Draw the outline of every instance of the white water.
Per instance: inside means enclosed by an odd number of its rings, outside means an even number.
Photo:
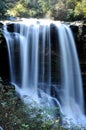
[[[48,107],[50,108],[55,106],[54,102],[56,101],[62,112],[68,119],[72,119],[73,123],[77,125],[81,124],[85,126],[86,124],[84,110],[84,105],[83,94],[82,85],[81,74],[78,59],[76,50],[75,45],[71,31],[68,26],[64,25],[59,22],[57,22],[46,20],[38,20],[32,19],[26,20],[26,19],[18,23],[16,23],[14,29],[15,27],[15,31],[12,33],[7,31],[7,26],[5,26],[4,31],[4,35],[6,39],[8,48],[9,58],[10,68],[11,78],[11,82],[16,86],[16,90],[24,101],[28,102],[27,98],[34,100],[38,103]],[[59,49],[60,61],[59,65],[60,73],[60,86],[58,89],[58,82],[53,84],[52,79],[52,60],[53,60],[51,55],[52,49],[51,44],[51,32],[50,28],[52,22],[56,29],[56,34],[58,38],[58,40],[53,43],[52,44],[59,44]],[[53,89],[54,84],[55,84],[55,93],[57,93],[58,97],[55,97],[51,94]],[[58,53],[58,51],[54,53]]]

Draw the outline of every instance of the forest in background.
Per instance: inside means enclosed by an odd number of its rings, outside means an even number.
[[[33,17],[31,18],[47,18],[55,20],[70,21],[81,20],[85,20],[86,18],[86,0],[0,0],[0,19],[5,19],[11,17],[9,16],[14,17],[18,17],[22,18],[21,17],[29,18]]]

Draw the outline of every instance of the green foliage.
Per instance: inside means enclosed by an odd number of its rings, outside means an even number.
[[[86,0],[52,0],[54,1],[50,0],[0,0],[0,13],[1,17],[6,14],[7,15],[13,16],[16,17],[26,17],[43,18],[50,18],[56,20],[62,20],[69,21],[78,20],[76,19],[81,20],[86,18]]]
[[[61,1],[56,4],[55,5],[55,6],[52,10],[52,14],[50,15],[54,18],[52,19],[59,20],[66,20],[67,10],[64,3]]]
[[[28,16],[29,12],[28,14],[27,6],[25,2],[19,2],[16,4],[17,5],[12,8],[13,9],[7,10],[7,14],[13,16],[21,17],[22,16],[23,17]]]
[[[49,114],[51,114],[49,109],[46,109],[46,112],[45,109],[41,107],[41,109],[35,101],[31,102],[28,103],[28,107],[24,104],[23,103],[17,96],[15,92],[15,90],[13,86],[7,86],[9,85],[3,86],[0,82],[0,125],[3,129],[8,130],[70,130],[66,128],[64,128],[64,126],[59,123],[60,119],[61,118],[54,119],[56,120],[49,118]],[[77,126],[72,125],[70,129],[71,130],[81,130],[81,128]],[[54,110],[57,111],[57,109]],[[1,79],[0,81],[2,82]]]
[[[67,11],[67,15],[66,19],[69,21],[72,21],[74,18],[74,10],[72,9],[68,9]]]
[[[6,11],[5,6],[5,1],[4,0],[0,0],[0,17],[4,17],[2,16],[4,15]]]
[[[0,127],[1,125],[3,129],[8,130],[36,130],[36,129],[39,130],[51,130],[51,126],[53,126],[54,122],[54,121],[48,118],[47,114],[49,114],[49,111],[46,111],[45,113],[44,109],[39,107],[37,103],[33,101],[33,104],[32,102],[28,104],[28,107],[21,102],[21,100],[16,96],[15,92],[14,87],[10,86],[3,86],[0,82]],[[57,130],[58,130],[58,126],[57,125]]]
[[[74,10],[77,2],[77,0],[67,0],[66,5],[68,9],[70,9]]]
[[[75,8],[75,17],[77,17],[79,19],[83,19],[84,18],[85,20],[86,16],[86,0],[82,0],[81,2],[77,2],[77,4]]]

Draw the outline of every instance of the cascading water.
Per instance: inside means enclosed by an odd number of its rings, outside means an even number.
[[[74,123],[78,125],[79,123],[84,124],[86,123],[85,120],[83,94],[82,87],[82,83],[79,65],[77,54],[76,50],[75,45],[71,31],[67,25],[62,24],[59,22],[50,21],[46,20],[38,20],[32,19],[26,20],[26,18],[24,22],[24,20],[20,22],[16,23],[14,23],[14,32],[8,32],[7,27],[6,25],[4,28],[4,35],[6,39],[7,43],[8,50],[9,56],[10,69],[11,77],[11,81],[15,86],[17,91],[23,99],[28,96],[30,100],[31,99],[35,100],[37,103],[42,104],[49,107],[53,107],[56,105],[55,104],[60,107],[60,111],[70,119],[71,118],[72,119]],[[55,29],[51,29],[51,25],[53,25]],[[28,102],[27,99],[24,101]],[[52,34],[56,36],[54,36],[50,35]],[[51,63],[54,61],[56,63]]]

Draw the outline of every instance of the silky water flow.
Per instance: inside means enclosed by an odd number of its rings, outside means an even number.
[[[35,101],[40,105],[42,105],[49,108],[58,106],[63,115],[69,119],[72,119],[73,123],[78,124],[76,125],[82,124],[86,125],[83,95],[82,84],[81,75],[78,58],[77,54],[74,40],[70,28],[66,25],[59,22],[57,22],[46,20],[42,20],[32,19],[26,20],[25,18],[25,20],[18,22],[14,23],[14,31],[12,32],[8,31],[7,26],[6,24],[4,27],[4,34],[7,44],[8,51],[9,57],[10,71],[11,79],[11,83],[14,84],[17,92],[24,101],[24,102],[28,103],[30,100]],[[51,29],[51,24],[53,27],[53,29]]]

